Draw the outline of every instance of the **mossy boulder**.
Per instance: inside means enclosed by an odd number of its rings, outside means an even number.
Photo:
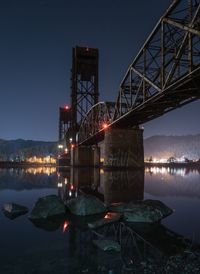
[[[33,208],[29,217],[31,219],[39,219],[48,218],[60,215],[65,214],[65,207],[64,203],[60,200],[58,196],[54,195],[47,195],[49,196],[42,197],[38,199]]]
[[[103,213],[106,211],[106,207],[103,202],[102,202],[97,198],[95,196],[89,195],[82,195],[72,199],[66,201],[66,205],[69,210],[71,213],[76,215],[83,216],[98,214]]]
[[[119,213],[123,213],[124,217],[124,220],[131,222],[152,223],[157,222],[173,213],[173,210],[167,206],[162,202],[158,200],[152,200],[148,199],[150,200],[138,201],[133,201],[128,203],[124,203],[112,204],[109,208],[110,211]]]
[[[162,215],[160,211],[149,205],[147,205],[143,203],[135,203],[137,204],[132,203],[131,205],[129,204],[128,210],[124,211],[124,220],[128,222],[138,222],[143,223],[141,222],[148,223],[154,223],[159,221],[162,219]]]

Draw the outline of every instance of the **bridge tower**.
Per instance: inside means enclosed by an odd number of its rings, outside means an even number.
[[[76,46],[72,51],[72,58],[71,81],[71,106],[67,105],[64,107],[60,107],[59,112],[59,144],[65,147],[69,147],[70,143],[76,143],[76,135],[79,129],[81,121],[88,111],[94,104],[98,103],[99,94],[98,89],[98,60],[99,58],[98,49],[91,48],[85,47],[80,47]]]
[[[99,56],[98,49],[85,47],[80,47],[76,46],[72,52],[72,59],[71,82],[71,134],[70,138],[72,138],[72,142],[76,144],[76,135],[79,130],[80,124],[82,120],[85,116],[91,107],[97,103],[99,98],[98,85],[98,62]]]
[[[70,128],[71,118],[71,110],[69,106],[67,105],[63,107],[60,107],[59,110],[59,146],[60,148],[64,148],[67,147],[66,137],[66,133],[68,132]]]

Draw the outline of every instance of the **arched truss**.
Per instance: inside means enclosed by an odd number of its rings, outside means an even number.
[[[81,124],[78,135],[78,143],[91,139],[92,137],[96,138],[95,137],[98,132],[103,134],[103,132],[106,126],[112,123],[115,107],[115,103],[111,102],[100,102],[96,104],[88,111],[88,112]]]
[[[200,98],[200,0],[174,0],[168,9],[160,19],[141,49],[129,67],[120,85],[118,96],[111,116],[108,120],[111,126],[128,127],[139,125],[162,115],[172,110],[182,106]],[[100,106],[96,105],[91,110],[92,114],[88,111],[88,115],[96,115],[96,118],[85,118],[90,123],[84,125],[85,136],[89,136],[87,132],[91,127],[92,119],[95,121],[94,134],[97,134],[97,129],[103,122],[107,114],[102,112],[103,102]],[[101,133],[101,128],[98,132]]]

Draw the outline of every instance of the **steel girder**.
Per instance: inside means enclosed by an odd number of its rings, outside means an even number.
[[[118,95],[110,122],[109,126],[128,127],[137,126],[162,115],[176,108],[184,105],[200,98],[200,0],[174,0],[170,6],[162,16],[133,61],[129,67],[120,85]],[[84,126],[87,133],[85,139],[79,139],[82,142],[94,134],[90,129],[90,124]],[[95,127],[95,135],[103,129]],[[98,105],[96,105],[97,110],[93,109],[94,114],[98,112]],[[101,120],[96,123],[101,126]],[[97,115],[100,119],[103,115]]]

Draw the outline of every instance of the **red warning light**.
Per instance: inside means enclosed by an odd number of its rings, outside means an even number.
[[[64,109],[65,108],[67,110],[71,109],[70,108],[69,105],[65,105]]]

